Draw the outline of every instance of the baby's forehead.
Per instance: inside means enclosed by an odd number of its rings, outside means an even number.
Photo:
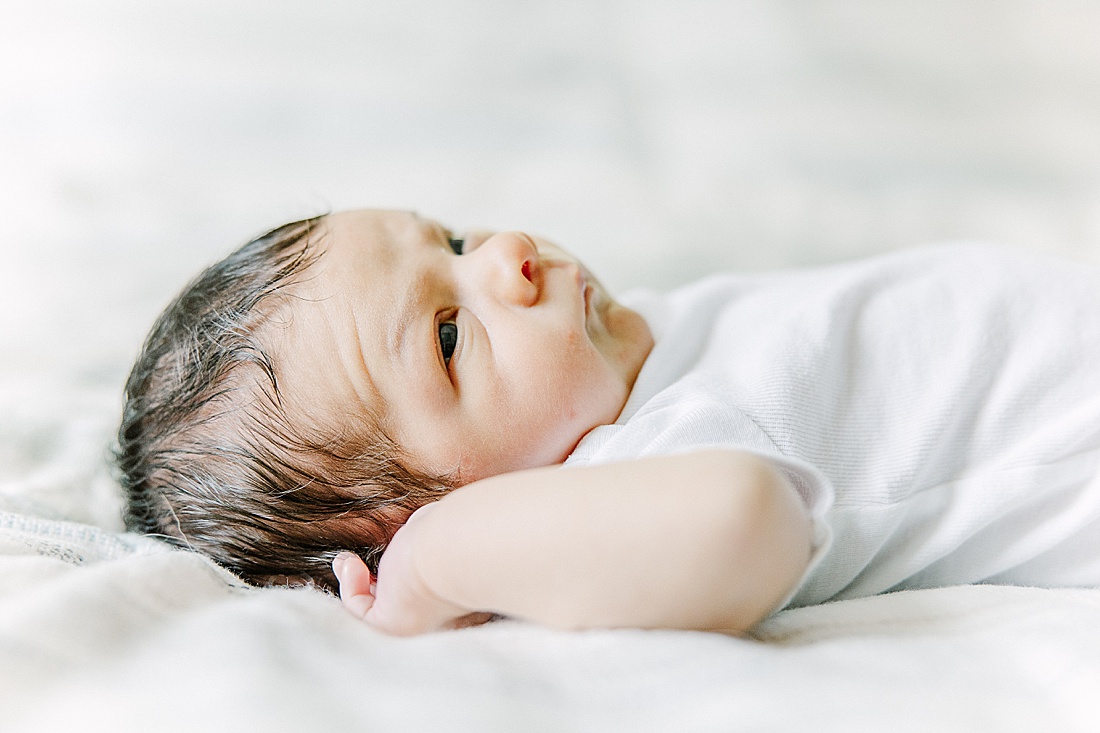
[[[450,231],[437,220],[423,216],[414,211],[369,209],[360,209],[339,212],[326,216],[321,224],[322,245],[333,249],[356,248],[385,249],[409,245],[426,238]]]
[[[366,416],[378,423],[388,411],[365,366],[373,347],[363,334],[375,333],[384,328],[389,315],[385,299],[372,299],[373,308],[368,310],[352,308],[353,286],[340,276],[347,274],[332,245],[339,230],[325,229],[310,245],[312,262],[299,278],[269,299],[265,321],[256,334],[260,348],[268,357],[279,400],[288,418],[328,433],[334,428],[351,428]]]
[[[354,358],[360,348],[359,341],[349,329],[329,328],[325,311],[309,299],[290,297],[281,306],[281,313],[271,320],[260,336],[263,348],[270,356],[270,367],[276,391],[276,400],[285,418],[307,433],[350,438],[368,428],[373,432],[383,427],[389,410],[381,393],[375,388],[363,362]],[[258,378],[267,381],[264,376],[257,373]]]

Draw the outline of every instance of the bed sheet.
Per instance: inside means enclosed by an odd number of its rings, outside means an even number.
[[[312,589],[252,589],[196,554],[88,525],[4,510],[0,525],[0,729],[14,731],[91,730],[221,730],[522,731],[936,730],[1089,731],[1100,727],[1100,591],[974,586],[903,592],[781,612],[759,626],[749,638],[690,632],[619,630],[566,633],[515,621],[409,639],[381,636],[344,612],[336,598]]]

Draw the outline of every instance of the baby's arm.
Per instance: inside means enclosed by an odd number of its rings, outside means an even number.
[[[382,559],[376,587],[359,558],[343,556],[336,563],[345,605],[382,630],[403,635],[459,626],[478,618],[472,612],[496,612],[561,628],[622,627],[746,630],[773,610],[803,574],[811,554],[810,525],[804,507],[790,484],[766,460],[733,450],[716,450],[570,469],[554,467],[501,475],[465,486],[417,513],[395,536]]]

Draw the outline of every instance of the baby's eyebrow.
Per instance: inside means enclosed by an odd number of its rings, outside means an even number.
[[[405,337],[412,319],[412,311],[408,297],[402,299],[397,315],[387,333],[387,352],[392,364],[402,361],[405,343]]]
[[[444,247],[450,251],[451,249],[450,241],[454,238],[454,233],[448,228],[435,222],[434,230],[438,236],[435,238],[438,245]]]
[[[449,228],[434,219],[428,219],[423,217],[416,212],[412,212],[422,229],[430,229],[435,236],[434,239],[442,246],[450,247],[449,240],[454,237],[454,232]]]
[[[418,300],[414,295],[422,290],[423,284],[423,275],[419,275],[411,286],[400,295],[400,301],[397,307],[397,313],[387,334],[387,348],[391,363],[405,362],[406,335],[416,319],[417,304]]]
[[[391,364],[407,363],[407,356],[405,352],[407,344],[406,335],[417,318],[417,306],[419,301],[416,295],[424,290],[424,282],[427,277],[426,273],[420,272],[413,283],[400,294],[400,302],[396,307],[396,314],[387,333],[387,349]],[[411,213],[424,238],[413,246],[439,246],[451,251],[449,240],[451,232],[437,221],[424,218],[414,211]]]

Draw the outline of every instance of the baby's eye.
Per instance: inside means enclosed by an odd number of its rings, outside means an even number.
[[[439,340],[443,357],[445,364],[449,364],[455,350],[457,344],[458,332],[457,325],[453,322],[448,321],[439,324]]]
[[[449,238],[449,244],[451,248],[456,255],[462,255],[465,244],[465,238]]]

